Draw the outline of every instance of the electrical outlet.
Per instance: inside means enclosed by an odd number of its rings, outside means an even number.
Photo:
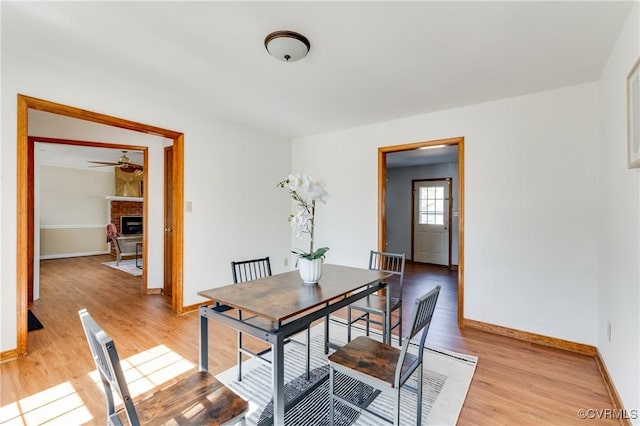
[[[607,337],[609,342],[611,342],[612,336],[612,325],[610,321],[608,321],[607,324]]]
[[[289,266],[289,260],[288,258],[284,258],[284,265],[285,267]]]

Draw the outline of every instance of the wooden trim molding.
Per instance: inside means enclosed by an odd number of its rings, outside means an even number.
[[[174,139],[173,148],[173,198],[172,202],[173,214],[173,226],[172,231],[173,235],[172,256],[172,306],[174,313],[181,315],[186,311],[183,305],[183,286],[184,250],[184,185],[184,136],[181,134]]]
[[[378,251],[382,252],[386,251],[386,188],[387,177],[386,170],[386,155],[388,151],[383,148],[379,148],[378,153]]]
[[[597,349],[593,346],[569,341],[537,334],[514,329],[465,318],[463,321],[463,326],[477,329],[491,333],[506,336],[520,340],[561,349],[579,353],[591,356],[595,356]]]
[[[29,109],[33,109],[88,121],[106,125],[171,139],[175,139],[182,135],[181,132],[165,129],[111,116],[86,110],[45,100],[19,94],[18,98],[23,100],[27,104]]]
[[[191,312],[196,311],[202,306],[206,304],[205,302],[201,302],[203,303],[194,304],[187,306],[183,307],[183,309],[182,314],[186,314]]]
[[[184,135],[180,132],[156,127],[49,101],[18,94],[17,99],[17,234],[16,241],[17,257],[16,261],[17,311],[17,347],[15,351],[18,356],[27,355],[27,332],[28,286],[33,265],[29,263],[33,256],[33,143],[29,143],[28,130],[28,113],[30,109],[42,111],[119,128],[162,137],[173,140],[174,150],[174,228],[173,275],[174,273],[172,308],[174,313],[182,313],[183,273],[183,212],[182,208],[184,196],[183,166],[184,156]],[[146,226],[148,203],[144,203],[144,217]],[[146,275],[144,275],[142,293],[146,293]],[[145,154],[145,180],[148,167],[148,160]],[[147,256],[147,242],[143,247],[143,257]],[[122,148],[122,145],[113,144],[112,148]],[[13,351],[9,351],[7,356],[12,356]]]
[[[615,410],[624,411],[624,405],[620,396],[615,387],[604,362],[601,356],[600,352],[596,347],[596,353],[594,354],[594,358],[602,377],[612,402]],[[620,424],[631,426],[632,424],[631,419],[627,418],[620,418]]]
[[[33,176],[29,161],[28,124],[28,111],[30,106],[27,98],[18,95],[17,115],[18,115],[17,140],[17,227],[16,231],[17,267],[16,275],[17,285],[16,295],[17,299],[17,317],[16,321],[17,343],[16,354],[25,356],[27,352],[27,339],[28,325],[27,320],[29,279],[30,270],[29,259],[33,257],[29,255],[29,249],[33,250],[33,242],[30,237],[33,221],[33,209],[29,210],[30,199],[33,195]]]
[[[465,140],[462,136],[458,141],[458,176],[459,180],[458,203],[458,237],[459,239],[458,246],[458,324],[461,328],[464,318],[464,278],[465,274],[464,270],[465,252],[464,238],[465,230],[465,153],[464,144]]]
[[[8,351],[2,352],[0,354],[0,364],[16,360],[19,356],[19,354],[17,350],[12,350]]]

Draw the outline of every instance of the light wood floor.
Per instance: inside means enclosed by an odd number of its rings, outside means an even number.
[[[47,398],[68,388],[73,389],[77,398],[69,398],[69,410],[85,410],[86,424],[104,424],[104,400],[100,389],[88,375],[94,368],[77,312],[85,307],[115,340],[121,360],[162,345],[189,361],[197,368],[198,358],[198,313],[194,312],[180,317],[171,314],[168,302],[162,295],[140,295],[140,279],[99,264],[111,260],[110,255],[41,261],[41,298],[32,305],[32,310],[44,325],[44,329],[30,332],[28,337],[29,353],[27,357],[0,365],[1,378],[0,423],[8,419],[7,412],[22,413],[16,424],[37,424],[29,418],[36,397]],[[406,303],[440,283],[442,290],[433,323],[427,340],[427,344],[479,356],[479,363],[459,419],[458,425],[556,425],[585,424],[576,414],[579,409],[605,409],[613,406],[597,366],[593,358],[470,329],[459,330],[456,324],[457,310],[456,273],[444,269],[419,265],[407,265],[404,296]],[[209,368],[215,374],[235,364],[235,331],[221,326],[210,327],[210,340],[217,342],[210,351]],[[49,415],[53,419],[60,415],[57,411]],[[60,395],[58,406],[66,400]],[[606,423],[592,420],[588,424]]]

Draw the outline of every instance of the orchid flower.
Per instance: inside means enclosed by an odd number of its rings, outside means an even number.
[[[289,216],[289,221],[293,230],[296,232],[296,237],[300,238],[303,233],[309,234],[310,238],[310,252],[295,251],[293,252],[299,256],[310,260],[324,257],[328,247],[323,247],[314,251],[314,238],[315,208],[316,200],[325,204],[328,197],[324,182],[319,180],[314,180],[311,176],[304,174],[289,174],[286,179],[278,183],[277,187],[288,189],[290,195],[297,205],[297,209],[296,213]]]

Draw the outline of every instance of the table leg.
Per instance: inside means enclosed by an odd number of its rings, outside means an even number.
[[[202,310],[200,313],[200,352],[199,367],[199,371],[208,371],[208,318],[202,314]],[[206,307],[202,307],[199,309],[206,309]]]
[[[328,355],[329,351],[330,342],[329,329],[329,323],[330,317],[328,314],[325,318],[324,324],[325,336],[324,351],[325,355]],[[327,308],[329,305],[328,301],[325,305]]]
[[[277,335],[273,347],[273,367],[272,371],[273,387],[273,424],[276,426],[284,426],[285,408],[284,385],[284,339],[282,335]]]
[[[386,324],[385,325],[386,331],[382,337],[387,339],[386,343],[391,345],[392,341],[391,332],[392,317],[391,306],[391,290],[387,285],[386,290],[386,311],[385,320]]]
[[[325,355],[327,355],[329,351],[329,316],[326,316],[324,322],[324,334],[325,338],[324,345],[324,351]]]

